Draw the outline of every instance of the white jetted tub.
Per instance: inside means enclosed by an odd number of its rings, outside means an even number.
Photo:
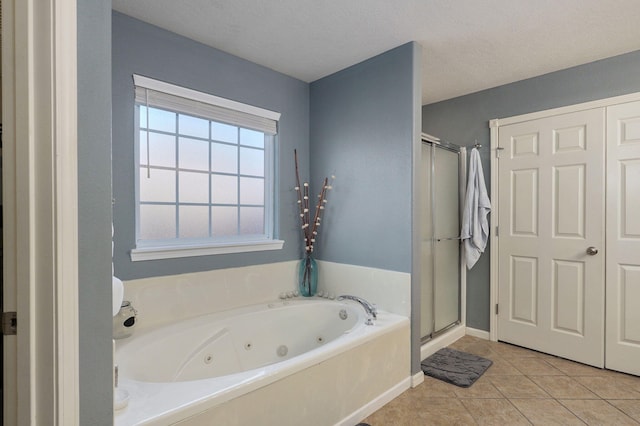
[[[115,425],[158,424],[217,424],[226,425],[261,424],[336,424],[393,387],[402,386],[409,373],[409,322],[406,317],[380,312],[375,325],[365,325],[366,315],[360,304],[349,301],[331,301],[313,298],[269,303],[201,316],[141,331],[117,343],[116,362],[119,367],[119,387],[130,394],[128,406],[115,412]]]

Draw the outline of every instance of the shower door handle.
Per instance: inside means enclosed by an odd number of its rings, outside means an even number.
[[[436,240],[437,242],[444,241],[457,240],[461,240],[461,237],[452,237],[448,238],[437,238]]]

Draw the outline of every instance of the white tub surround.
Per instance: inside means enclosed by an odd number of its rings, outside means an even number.
[[[205,426],[216,425],[235,426],[258,425],[298,426],[319,426],[336,425],[347,426],[355,424],[409,388],[410,380],[407,373],[409,366],[409,325],[407,320],[404,326],[372,339],[363,344],[273,383],[177,423],[182,426]]]
[[[296,291],[298,261],[292,261],[149,278],[125,281],[124,286],[124,299],[130,301],[138,313],[137,330],[211,313],[276,300],[282,292]],[[410,299],[411,275],[407,273],[322,261],[318,261],[319,275],[318,289],[335,295],[348,294],[359,296],[376,305],[381,310],[409,317],[410,313]]]
[[[125,281],[125,300],[129,300],[138,312],[137,330],[141,331],[148,327],[152,327],[202,315],[270,301],[277,300],[280,293],[295,290],[298,261],[283,262],[166,276]]]
[[[409,388],[410,382],[407,372],[409,368],[409,327],[408,321],[403,329],[393,331],[333,358],[254,391],[178,423],[181,426],[207,426],[216,425],[235,426],[258,425],[298,426],[323,426],[332,425],[349,426],[355,424]]]
[[[379,309],[396,314],[409,317],[411,312],[411,274],[407,273],[324,261],[318,261],[318,290],[327,291],[336,295],[347,294],[359,296],[376,305]]]
[[[130,392],[129,406],[115,413],[115,425],[152,424],[234,425],[257,424],[299,425],[355,424],[410,387],[410,274],[356,266],[319,261],[319,290],[337,295],[352,294],[376,304],[380,312],[375,326],[364,326],[365,312],[359,304],[349,301],[339,302],[316,298],[281,301],[279,295],[296,290],[298,260],[277,263],[133,280],[124,283],[125,295],[138,312],[136,330],[132,337],[119,341],[116,358],[120,365],[120,387]],[[218,347],[215,353],[203,353],[214,346],[213,341],[230,339],[231,333],[218,328],[219,334],[203,336],[196,344],[183,342],[199,320],[206,317],[211,320],[253,310],[260,304],[263,310],[275,310],[277,306],[300,304],[338,304],[360,319],[349,331],[339,331],[335,340],[327,339],[312,350],[274,364],[266,364],[244,371],[231,373],[241,362],[232,352],[244,352],[245,341],[240,336],[240,351],[230,345]],[[172,377],[153,376],[168,371],[167,365],[151,369],[148,376],[140,375],[133,370],[156,365],[167,352],[154,346],[153,353],[137,359],[137,366],[121,361],[126,348],[156,333],[148,342],[149,348],[176,330],[181,340],[172,346],[186,350],[177,369],[185,373],[181,376],[174,368]],[[271,320],[254,319],[246,329],[260,332],[256,342],[264,337],[274,341],[268,356],[273,356],[281,345],[273,332],[287,330],[284,325],[264,325]],[[211,354],[211,362],[217,359],[218,350],[231,352],[222,357],[232,364],[230,370],[220,369],[225,375],[201,377],[199,370]],[[325,321],[290,312],[279,313],[288,325],[308,327]],[[291,353],[299,353],[296,344],[285,344]],[[315,330],[308,333],[316,340],[319,331]]]
[[[185,320],[169,325],[153,326],[117,344],[116,359],[120,366],[120,386],[130,392],[129,405],[115,415],[115,425],[151,424],[230,425],[263,424],[294,425],[328,425],[366,415],[366,406],[373,410],[372,401],[385,401],[407,389],[410,383],[409,319],[381,311],[374,326],[365,326],[365,311],[355,304],[314,298],[301,300],[278,301]]]

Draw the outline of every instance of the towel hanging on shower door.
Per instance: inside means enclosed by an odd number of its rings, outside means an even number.
[[[473,267],[485,249],[489,235],[489,228],[487,216],[491,209],[491,203],[487,193],[479,152],[477,148],[472,148],[470,155],[470,159],[468,179],[463,214],[461,237],[464,243],[465,259],[468,270]]]

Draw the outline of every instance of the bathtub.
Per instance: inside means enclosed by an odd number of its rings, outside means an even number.
[[[363,407],[375,400],[403,390],[409,373],[409,322],[407,317],[381,312],[374,326],[365,325],[366,315],[360,304],[349,301],[341,302],[313,298],[273,302],[205,315],[141,331],[117,343],[115,360],[119,368],[119,387],[130,393],[127,407],[115,412],[115,425],[157,424],[226,425],[263,424],[308,424],[327,425],[351,421]]]

